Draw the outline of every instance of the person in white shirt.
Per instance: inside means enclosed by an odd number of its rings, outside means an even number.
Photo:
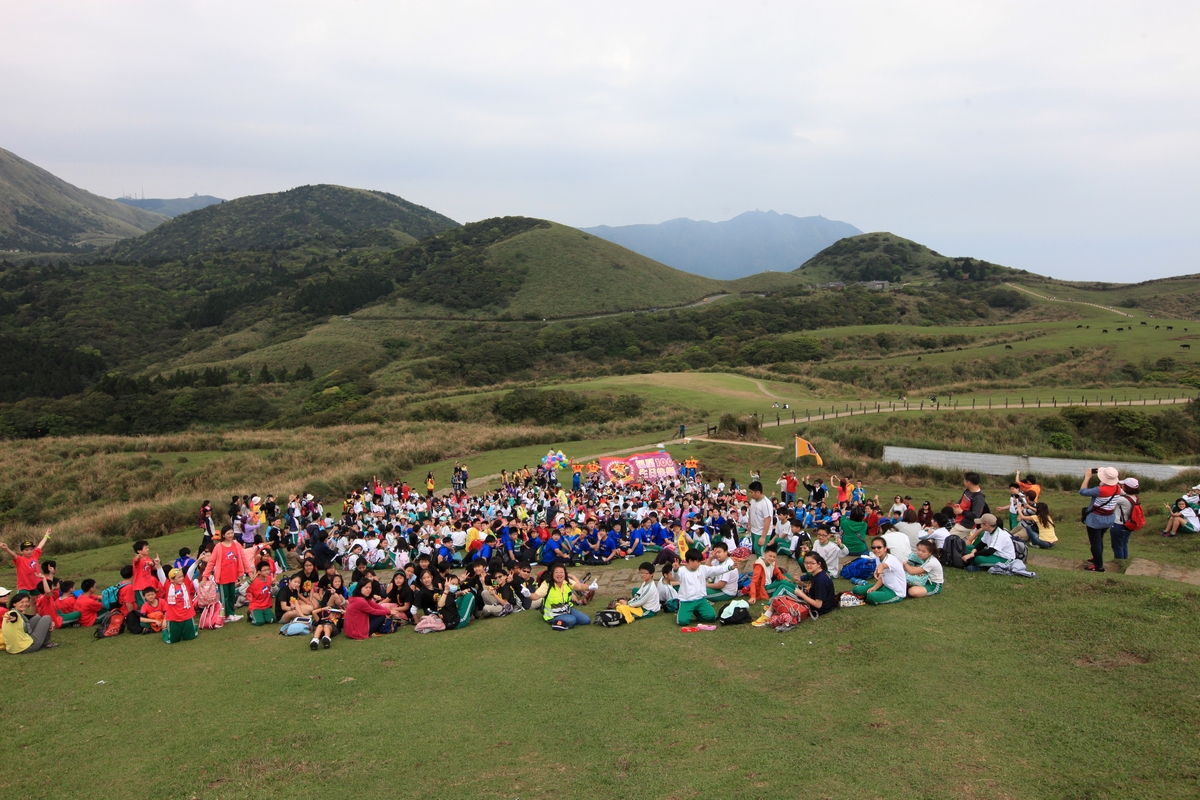
[[[985,570],[996,564],[1009,562],[1017,558],[1011,534],[998,526],[998,521],[995,515],[988,513],[981,516],[965,542],[969,550],[963,558],[968,570],[973,571]]]
[[[910,549],[915,547],[924,532],[917,520],[917,513],[909,507],[903,514],[902,520],[894,524],[895,530],[906,535],[909,539]]]
[[[660,607],[669,611],[678,608],[678,594],[675,588],[677,584],[673,571],[673,563],[665,563],[661,569],[661,577],[655,584],[658,590],[660,602]],[[672,602],[676,605],[671,606]]]
[[[680,605],[677,614],[677,624],[682,627],[689,626],[695,617],[699,617],[701,622],[712,623],[716,621],[716,611],[707,597],[707,583],[710,578],[724,574],[729,570],[724,566],[707,566],[702,564],[703,554],[697,549],[688,549],[684,562],[680,567],[677,574],[679,601]]]
[[[933,520],[936,527],[927,533],[925,537],[933,541],[939,550],[943,547],[946,539],[950,534],[950,521],[943,513],[939,512],[933,515]]]
[[[645,619],[656,615],[661,609],[662,599],[654,578],[654,565],[649,562],[643,562],[639,567],[639,575],[642,581],[641,585],[630,599],[626,601],[618,601],[616,608],[620,612],[622,603],[631,608],[642,608],[641,618]]]
[[[719,574],[708,584],[706,597],[710,601],[723,601],[731,599],[737,596],[739,575],[735,562],[728,556],[728,547],[722,539],[712,545],[712,565],[725,568],[726,572]]]
[[[756,480],[750,483],[748,490],[749,503],[748,508],[747,532],[751,538],[753,551],[756,555],[760,555],[767,544],[767,539],[771,532],[774,513],[773,503],[764,496],[761,482]]]
[[[828,525],[822,525],[817,532],[817,543],[813,545],[813,552],[819,554],[825,561],[830,578],[838,578],[841,558],[849,555],[848,548],[838,538],[835,542]]]
[[[888,604],[900,602],[907,594],[907,580],[902,561],[893,554],[889,553],[886,540],[880,536],[871,539],[870,548],[879,562],[875,572],[874,584],[854,586],[853,593],[858,596],[864,597],[867,603],[874,605]]]
[[[907,597],[918,598],[939,594],[944,583],[944,574],[943,567],[938,558],[937,546],[927,538],[918,543],[915,553],[916,557],[903,565],[907,575]]]
[[[883,538],[887,544],[888,551],[903,562],[907,560],[913,549],[907,535],[894,529],[894,526],[888,523],[881,523],[879,527],[879,536]]]

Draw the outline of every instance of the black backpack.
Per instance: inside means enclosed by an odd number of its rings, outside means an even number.
[[[735,625],[747,623],[751,622],[751,616],[747,608],[739,606],[731,611],[728,617],[719,615],[718,620],[722,625]]]
[[[939,558],[943,566],[960,569],[965,569],[964,557],[966,553],[966,546],[964,541],[961,537],[952,534],[946,538],[940,552]]]
[[[616,610],[601,610],[595,616],[595,623],[603,627],[617,627],[625,623],[625,621],[622,615]]]

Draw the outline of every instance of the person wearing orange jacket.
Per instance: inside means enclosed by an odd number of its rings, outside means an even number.
[[[234,614],[237,597],[237,585],[242,577],[252,575],[254,571],[251,557],[235,539],[233,528],[226,525],[222,530],[222,541],[216,545],[204,571],[203,578],[213,577],[217,583],[227,622],[233,622],[242,618]]]
[[[770,602],[773,592],[783,588],[795,589],[795,584],[789,577],[784,569],[776,563],[777,555],[777,547],[772,544],[765,547],[763,555],[754,563],[750,588],[750,603],[754,604],[761,600]]]

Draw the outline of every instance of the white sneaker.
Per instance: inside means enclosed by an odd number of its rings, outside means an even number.
[[[232,615],[227,617],[226,617],[225,621],[228,623],[236,622],[244,618],[242,615]]]

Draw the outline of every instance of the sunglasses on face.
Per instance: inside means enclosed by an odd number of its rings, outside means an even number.
[[[870,549],[877,550],[887,549],[883,546],[871,546],[873,547]]]

